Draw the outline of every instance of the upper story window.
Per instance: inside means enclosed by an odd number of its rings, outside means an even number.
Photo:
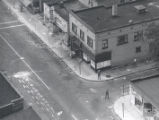
[[[92,48],[93,48],[93,39],[88,36],[87,37],[87,45]]]
[[[125,3],[125,0],[120,0],[121,5],[122,4]]]
[[[136,53],[140,53],[141,51],[141,46],[137,46],[139,47],[136,47]]]
[[[143,40],[143,31],[136,31],[138,32],[134,32],[134,41],[138,41]]]
[[[104,49],[108,48],[108,39],[104,39],[106,40],[102,40],[102,49]]]
[[[77,33],[77,27],[73,22],[72,24],[72,30],[76,35]]]
[[[118,36],[117,46],[118,45],[122,45],[128,43],[128,35],[126,34],[124,35]]]
[[[84,41],[84,33],[81,29],[80,32],[80,39]]]

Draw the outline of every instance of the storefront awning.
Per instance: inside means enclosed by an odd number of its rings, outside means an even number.
[[[99,54],[94,55],[89,49],[88,51],[88,48],[83,45],[82,46],[82,51],[86,53],[93,61],[97,63],[97,62],[101,62],[109,60],[111,60],[111,51],[104,52]]]

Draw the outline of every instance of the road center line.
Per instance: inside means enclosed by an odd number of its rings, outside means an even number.
[[[0,30],[12,28],[18,27],[25,26],[25,24],[19,24],[21,25],[17,25],[5,27],[0,28]]]
[[[0,24],[6,24],[19,22],[18,20],[14,20],[14,21],[2,22]]]
[[[49,90],[51,89],[49,87],[39,76],[31,67],[25,60],[26,59],[21,59],[26,66],[30,69],[33,74],[35,74],[35,75],[38,79],[40,81],[44,84],[42,85],[46,85],[44,86]],[[12,49],[19,58],[23,58],[13,47],[0,33],[0,36],[4,42],[6,42],[8,46]]]

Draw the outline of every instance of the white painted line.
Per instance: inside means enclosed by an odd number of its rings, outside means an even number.
[[[45,108],[47,109],[45,110],[49,112],[50,111],[49,108]]]
[[[25,60],[26,59],[22,59],[23,63],[25,63],[26,66],[30,69],[33,74],[35,74],[35,76],[39,79],[37,80],[41,81],[44,86],[49,90],[50,90],[49,86],[47,86],[47,85],[38,75],[37,73],[36,75],[36,73]],[[12,46],[0,33],[0,38],[1,36],[2,40],[4,40],[7,44],[15,53],[19,58],[23,58],[22,57]]]
[[[59,116],[61,116],[63,112],[64,111],[60,111],[56,114]]]
[[[21,83],[23,82],[19,79],[18,78],[19,83]]]
[[[54,114],[54,108],[52,107],[50,107],[51,110]]]
[[[44,106],[44,103],[42,102],[39,103]]]
[[[28,89],[27,92],[28,93],[30,94],[31,93]]]
[[[26,89],[26,85],[22,85],[24,89],[25,87]]]
[[[72,116],[74,120],[78,120],[78,119],[74,114],[70,115]]]
[[[35,85],[31,83],[30,86],[33,87]]]
[[[5,27],[0,28],[0,30],[2,30],[12,28],[18,27],[25,26],[25,24],[19,24],[21,25],[17,25]]]
[[[34,87],[32,87],[32,89],[35,93],[39,91]]]
[[[18,20],[14,20],[14,21],[2,22],[0,24],[6,24],[19,22]]]
[[[42,98],[43,103],[45,100],[45,98]]]
[[[46,100],[44,101],[45,105],[48,104],[48,101]]]
[[[27,84],[24,86],[27,86],[25,87],[29,89],[29,87]]]
[[[39,97],[37,96],[34,97],[38,100],[39,100]]]

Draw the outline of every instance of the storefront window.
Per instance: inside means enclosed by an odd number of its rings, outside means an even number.
[[[142,101],[135,97],[135,105],[137,105],[141,106],[142,105]]]
[[[150,103],[144,103],[144,109],[148,111],[146,112],[151,112],[152,110],[152,104]]]

